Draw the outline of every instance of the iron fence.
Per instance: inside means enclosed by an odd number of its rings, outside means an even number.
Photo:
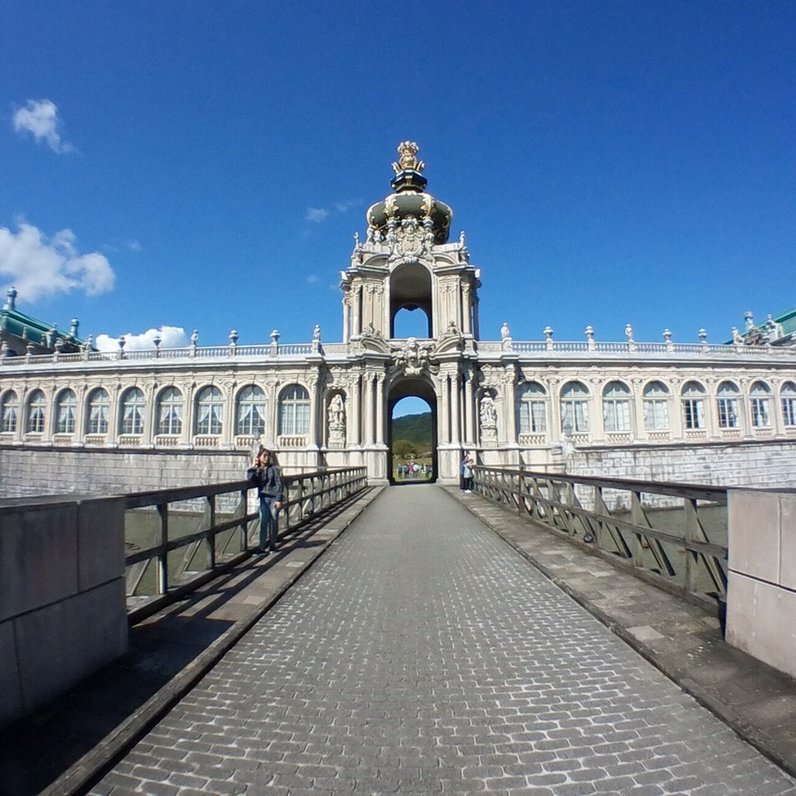
[[[718,487],[569,475],[480,466],[474,469],[474,490],[491,501],[507,506],[600,555],[633,570],[637,574],[669,589],[697,599],[723,602],[726,595],[727,571],[727,490]]]
[[[256,490],[246,480],[221,484],[187,487],[126,495],[122,497],[125,520],[125,542],[126,592],[131,612],[165,595],[176,596],[197,587],[226,567],[248,555],[258,536],[259,510]],[[353,467],[283,476],[285,500],[277,518],[277,530],[280,537],[299,528],[313,517],[348,499],[367,486],[367,472],[365,467]]]

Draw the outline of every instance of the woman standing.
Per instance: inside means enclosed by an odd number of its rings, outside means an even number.
[[[283,500],[283,487],[280,468],[274,454],[264,447],[260,446],[253,466],[247,470],[247,477],[250,483],[258,488],[258,492],[260,511],[260,524],[258,552],[267,554],[268,550],[277,551],[278,537],[277,515],[282,506]]]

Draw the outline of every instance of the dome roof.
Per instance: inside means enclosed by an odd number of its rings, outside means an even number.
[[[390,184],[394,192],[381,201],[374,204],[368,209],[366,217],[369,227],[381,231],[386,230],[392,221],[398,223],[411,217],[421,222],[430,221],[433,232],[435,244],[442,244],[448,240],[452,215],[451,208],[424,191],[427,181],[422,174],[424,164],[415,157],[419,148],[416,143],[407,141],[398,145],[399,161],[392,164],[395,174]]]

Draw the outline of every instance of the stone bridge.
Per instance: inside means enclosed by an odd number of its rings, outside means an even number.
[[[726,643],[714,608],[639,578],[506,505],[434,484],[362,490],[334,511],[285,534],[277,555],[239,558],[224,574],[132,625],[127,655],[14,725],[0,737],[0,794],[280,794],[321,793],[750,794],[796,794],[796,682]]]

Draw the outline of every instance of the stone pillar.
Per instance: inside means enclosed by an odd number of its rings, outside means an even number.
[[[441,395],[439,403],[439,435],[438,444],[446,444],[450,442],[450,390],[447,372],[440,371],[440,391]]]
[[[374,416],[374,384],[375,374],[367,371],[364,375],[365,396],[364,435],[364,445],[371,446],[374,442],[373,428]]]
[[[473,386],[474,374],[470,368],[465,374],[464,391],[464,432],[463,436],[465,445],[469,447],[473,445],[476,438],[474,424],[474,391]]]
[[[517,444],[516,415],[516,392],[513,373],[507,368],[503,383],[503,400],[504,408],[502,425],[504,432],[504,437],[503,441],[508,443],[513,446]]]
[[[151,383],[144,387],[145,402],[144,433],[142,441],[143,445],[147,447],[153,447],[154,443],[154,438],[157,431],[158,415],[156,397],[159,391],[159,387]]]
[[[452,444],[456,445],[460,444],[460,429],[462,425],[460,411],[460,383],[458,369],[450,375],[451,403],[451,440]]]
[[[234,381],[227,381],[223,386],[225,398],[225,411],[222,423],[222,434],[220,442],[223,448],[230,449],[234,447],[235,431],[235,395],[238,384]]]
[[[348,393],[349,397],[350,417],[347,424],[347,444],[349,447],[361,445],[361,405],[362,399],[361,374],[354,374],[349,382],[349,388]]]
[[[120,400],[122,385],[117,382],[108,389],[110,406],[109,407],[109,418],[108,441],[118,446],[120,434]]]
[[[375,389],[376,393],[375,397],[376,405],[376,443],[383,446],[385,443],[384,437],[385,423],[385,409],[386,399],[384,393],[384,389],[385,373],[378,373],[375,378]]]
[[[193,438],[194,430],[194,418],[195,414],[194,397],[196,387],[195,383],[190,383],[185,386],[184,394],[185,398],[184,407],[184,419],[180,443],[182,447],[190,447]]]

